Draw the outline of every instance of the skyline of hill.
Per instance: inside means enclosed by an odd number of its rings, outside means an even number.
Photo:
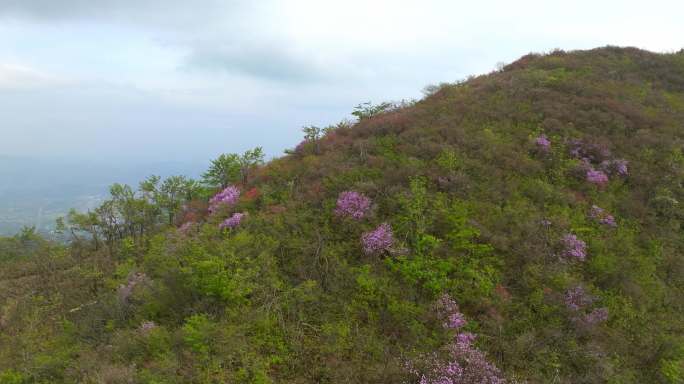
[[[266,162],[260,146],[240,154],[224,154],[207,165],[201,183],[183,178],[152,178],[130,186],[115,184],[95,211],[70,213],[61,228],[70,241],[59,245],[28,231],[0,241],[0,383],[419,383],[423,384],[622,383],[680,384],[684,379],[684,206],[684,52],[660,54],[637,49],[607,46],[590,50],[527,55],[491,73],[429,88],[424,99],[403,103],[362,104],[352,112],[357,119],[326,127],[304,126],[302,142],[283,156]]]

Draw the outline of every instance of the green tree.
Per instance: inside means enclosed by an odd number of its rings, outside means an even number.
[[[73,241],[80,242],[84,241],[84,235],[89,237],[91,239],[96,250],[100,248],[101,230],[100,223],[96,212],[89,211],[85,213],[81,213],[72,208],[67,214],[66,221],[62,218],[59,218],[57,224],[57,229],[61,231],[68,231]]]
[[[181,208],[183,202],[189,201],[196,197],[200,191],[200,186],[196,181],[182,176],[173,176],[168,178],[161,184],[159,196],[157,203],[167,214],[169,224],[173,223],[178,212]]]
[[[356,116],[359,121],[367,119],[377,115],[383,112],[387,111],[392,108],[393,104],[388,102],[384,102],[376,105],[374,105],[370,102],[366,102],[360,104],[356,106],[351,114],[354,116]]]
[[[210,167],[202,176],[202,182],[208,186],[224,188],[233,183],[240,181],[246,183],[249,175],[252,170],[258,166],[263,164],[265,156],[262,147],[258,147],[246,151],[241,155],[233,153],[229,154],[222,154],[217,158],[211,161]]]
[[[147,220],[152,220],[157,213],[163,213],[168,224],[173,224],[178,213],[184,203],[198,197],[201,191],[201,187],[199,183],[192,179],[182,176],[172,176],[163,180],[160,185],[161,178],[157,176],[151,176],[140,184],[140,191],[142,192],[143,198],[150,206],[148,210],[151,217]]]
[[[242,183],[245,184],[251,171],[264,163],[265,154],[264,153],[262,147],[255,147],[254,149],[248,150],[243,153],[239,158],[240,172]]]
[[[230,184],[238,180],[240,176],[240,160],[237,154],[232,153],[230,154],[222,154],[217,158],[211,161],[211,164],[209,168],[202,176],[203,183],[210,186],[224,188]]]
[[[320,154],[320,139],[322,135],[322,129],[316,126],[311,125],[309,126],[304,126],[302,129],[305,135],[304,137],[306,142],[311,143],[313,150],[314,154]]]

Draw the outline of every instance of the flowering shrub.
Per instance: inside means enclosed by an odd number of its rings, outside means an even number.
[[[629,172],[628,171],[628,161],[623,159],[613,160],[613,165],[617,174],[621,176],[627,176]]]
[[[607,185],[608,181],[608,176],[602,171],[593,169],[589,169],[586,173],[586,180],[591,183],[601,186]]]
[[[586,173],[586,179],[590,182],[602,186],[608,183],[608,175],[628,176],[628,161],[621,159],[610,159],[611,153],[603,144],[587,143],[580,140],[573,140],[568,142],[571,156],[581,161],[580,170]]]
[[[394,242],[394,237],[391,228],[388,223],[383,223],[374,230],[363,234],[362,237],[362,242],[364,253],[368,255],[376,254],[390,250],[390,249]]]
[[[603,209],[593,204],[589,214],[589,216],[593,219],[597,220],[600,224],[607,225],[613,227],[617,226],[614,217],[609,213]]]
[[[607,172],[621,176],[626,176],[629,174],[628,169],[628,161],[623,159],[616,159],[614,160],[606,160],[601,163],[601,168]]]
[[[456,341],[458,344],[465,345],[470,345],[475,341],[476,337],[477,336],[469,332],[464,332],[457,334]]]
[[[577,311],[581,309],[590,304],[593,300],[592,296],[587,295],[583,287],[577,286],[566,291],[564,301],[567,308],[573,311]]]
[[[225,205],[230,206],[236,204],[240,196],[240,190],[235,186],[231,186],[233,185],[227,187],[210,199],[209,213],[215,213],[221,205]]]
[[[485,354],[476,348],[474,342],[477,336],[469,332],[459,332],[445,348],[448,356],[448,361],[444,361],[433,354],[425,358],[422,372],[415,368],[412,364],[408,364],[409,372],[416,376],[421,384],[502,384],[506,383],[497,367],[486,360]],[[455,302],[447,295],[443,295],[438,302],[438,307],[440,315],[448,319],[455,318],[461,319],[456,327],[446,327],[452,329],[459,329],[466,323]]]
[[[585,312],[589,306],[593,303],[596,298],[587,294],[581,286],[577,286],[566,291],[564,301],[567,308],[572,311],[578,313],[578,315],[572,317],[572,321],[579,325],[590,326],[595,325],[599,323],[604,322],[608,319],[608,308],[597,308],[588,313]]]
[[[442,326],[447,329],[458,329],[465,325],[466,321],[462,313],[459,312],[458,304],[447,294],[443,294],[440,298],[437,303],[436,308],[441,315],[445,320]]]
[[[564,256],[574,258],[583,261],[586,257],[586,243],[573,234],[567,234],[562,238],[562,243],[564,247]]]
[[[548,140],[547,136],[543,134],[542,134],[536,138],[535,141],[536,144],[539,149],[547,153],[550,149],[551,144],[550,140]]]
[[[571,156],[581,160],[582,164],[581,168],[586,171],[586,175],[587,181],[600,185],[605,185],[608,181],[608,175],[628,176],[628,161],[623,159],[610,159],[611,153],[603,144],[587,143],[580,140],[570,140],[568,144]],[[595,169],[592,164],[596,164],[600,170]]]
[[[448,353],[450,361],[444,362],[434,356],[428,360],[426,372],[420,373],[415,369],[411,369],[412,373],[420,378],[419,384],[503,384],[507,381],[501,377],[501,373],[496,366],[487,361],[486,356],[472,344],[476,336],[469,333],[461,333],[455,339],[446,349]]]
[[[446,322],[444,324],[445,328],[454,329],[458,329],[465,325],[466,321],[462,313],[458,312],[449,315]]]
[[[570,150],[570,155],[575,158],[584,159],[598,163],[611,156],[611,152],[605,145],[596,143],[590,143],[580,140],[572,140],[567,143]]]
[[[235,228],[240,225],[241,222],[245,215],[244,213],[234,213],[233,215],[222,222],[219,226],[220,229],[224,229],[228,228],[231,229]]]
[[[351,217],[352,218],[358,220],[362,219],[366,214],[370,208],[371,200],[363,194],[353,191],[347,191],[340,193],[337,202],[337,206],[334,213],[339,216]]]
[[[583,317],[583,322],[588,325],[595,325],[607,321],[608,317],[608,313],[609,313],[607,308],[603,307],[604,308],[597,308],[588,314]]]

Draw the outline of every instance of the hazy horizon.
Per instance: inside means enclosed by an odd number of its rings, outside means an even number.
[[[0,135],[0,154],[15,156],[154,161],[172,159],[184,162],[206,162],[220,154],[261,146],[272,157],[300,142],[302,125],[331,125],[345,118],[358,103],[419,98],[424,85],[454,81],[493,70],[501,62],[510,62],[530,52],[583,49],[607,45],[633,46],[659,52],[674,51],[684,47],[683,3],[658,0],[645,7],[633,1],[576,2],[571,5],[540,1],[508,2],[504,1],[466,2],[440,1],[317,2],[300,0],[259,2],[202,0],[195,2],[149,0],[89,1],[0,0]]]
[[[175,161],[157,162],[126,161],[114,162],[98,160],[84,161],[72,159],[13,157],[0,156],[0,235],[10,235],[16,233],[24,226],[35,226],[40,232],[48,232],[53,228],[56,218],[64,215],[72,208],[82,211],[94,208],[102,202],[107,195],[109,187],[115,183],[127,184],[136,187],[140,181],[152,175],[167,177],[173,175],[181,175],[198,178],[209,164],[179,162]]]

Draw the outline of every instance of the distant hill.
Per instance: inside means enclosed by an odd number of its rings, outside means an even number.
[[[71,207],[83,211],[96,207],[107,197],[110,184],[116,182],[135,185],[144,178],[152,174],[167,176],[177,173],[195,177],[200,174],[202,167],[190,164],[177,162],[148,162],[141,164],[126,162],[95,160],[85,160],[0,156],[0,235],[14,235],[24,226],[34,226],[42,232],[47,233],[54,229],[55,218],[66,214]]]
[[[495,72],[452,84],[429,87],[424,100],[401,104],[361,105],[353,112],[359,121],[323,128],[305,127],[306,140],[282,157],[262,165],[248,154],[223,157],[212,164],[210,185],[201,186],[181,180],[163,185],[153,181],[137,191],[119,185],[93,215],[72,216],[63,229],[74,236],[69,246],[57,246],[27,232],[0,242],[0,382],[279,383],[680,383],[684,382],[684,208],[684,53],[658,54],[632,48],[603,47],[595,50],[527,55]]]

